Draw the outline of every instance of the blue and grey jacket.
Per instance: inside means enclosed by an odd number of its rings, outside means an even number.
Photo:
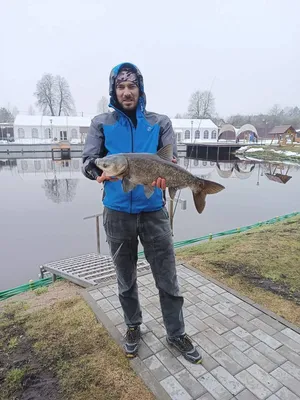
[[[82,172],[89,179],[95,180],[102,172],[94,165],[94,160],[111,154],[136,152],[155,153],[162,147],[168,144],[173,144],[174,152],[174,156],[177,157],[177,149],[175,136],[170,119],[167,116],[145,111],[146,101],[142,74],[134,64],[124,63],[113,68],[110,75],[110,105],[115,111],[101,114],[93,118],[87,136],[82,156],[83,160]],[[154,211],[161,209],[164,205],[163,193],[161,189],[156,188],[152,196],[147,200],[142,185],[138,185],[135,189],[128,193],[123,192],[120,179],[117,181],[105,181],[103,203],[108,208],[129,213],[136,213]],[[136,112],[137,124],[135,127],[129,117],[126,116],[118,106],[115,93],[115,78],[122,67],[129,66],[134,69],[137,74],[139,80],[140,96]]]

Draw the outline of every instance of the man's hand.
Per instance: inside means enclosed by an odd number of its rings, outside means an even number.
[[[166,180],[163,178],[159,177],[157,180],[152,182],[152,186],[156,186],[161,189],[164,190],[166,190]],[[177,160],[174,156],[172,160],[173,163],[177,163]]]
[[[102,183],[106,180],[111,181],[115,181],[119,180],[117,178],[113,178],[109,176],[106,175],[104,171],[102,174],[102,175],[97,177],[96,180],[98,183]]]

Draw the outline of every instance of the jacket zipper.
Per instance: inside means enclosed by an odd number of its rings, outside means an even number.
[[[132,123],[130,119],[128,118],[129,120],[131,132],[131,150],[133,154],[134,149],[134,145],[133,130]],[[130,212],[132,215],[132,208],[133,198],[132,191],[130,191]]]

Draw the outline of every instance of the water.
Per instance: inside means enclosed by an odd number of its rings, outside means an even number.
[[[21,157],[4,161],[3,156],[0,165],[1,202],[0,215],[1,226],[0,233],[1,252],[0,275],[0,290],[4,290],[27,282],[31,279],[37,279],[40,265],[50,261],[96,251],[96,232],[94,219],[84,220],[84,217],[102,212],[102,185],[87,179],[81,174],[81,158],[73,158],[68,162],[53,162],[49,156],[42,155],[31,158]],[[188,239],[253,223],[295,211],[299,211],[300,185],[300,171],[299,167],[276,164],[234,161],[217,163],[212,161],[198,160],[188,160],[181,157],[179,165],[186,166],[194,173],[204,178],[216,181],[224,185],[226,189],[218,194],[207,197],[207,204],[203,214],[198,215],[194,207],[190,189],[181,190],[180,197],[187,201],[187,210],[182,210],[180,204],[177,205],[174,222],[174,241]],[[101,227],[101,252],[107,255],[108,251],[102,226]],[[286,184],[272,180],[278,172],[282,180],[286,175],[291,177]],[[262,250],[268,244],[262,243]]]

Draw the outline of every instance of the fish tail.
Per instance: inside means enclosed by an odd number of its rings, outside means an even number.
[[[218,183],[211,181],[205,180],[201,180],[201,183],[199,180],[199,184],[193,186],[192,190],[193,192],[193,197],[195,206],[198,213],[202,213],[205,207],[206,203],[206,195],[209,194],[215,194],[219,192],[224,189],[224,188],[225,187]]]

